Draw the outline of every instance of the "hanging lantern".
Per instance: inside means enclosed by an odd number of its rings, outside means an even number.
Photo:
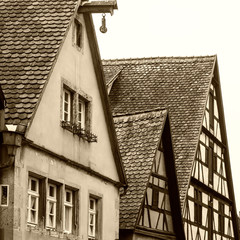
[[[100,30],[102,33],[106,33],[107,32],[106,23],[106,19],[105,18],[106,14],[102,14],[102,26],[101,24]]]

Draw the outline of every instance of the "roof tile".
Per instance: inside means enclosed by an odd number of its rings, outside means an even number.
[[[32,115],[42,89],[46,81],[54,62],[59,48],[76,7],[77,0],[60,0],[52,1],[44,0],[40,1],[36,0],[23,0],[16,2],[16,0],[1,0],[0,7],[0,24],[1,28],[0,37],[0,82],[6,99],[14,99],[18,98],[18,104],[13,106],[7,102],[6,111],[11,114],[6,114],[6,123],[17,123],[29,121]],[[31,106],[25,107],[25,103],[31,104]],[[35,99],[33,102],[28,99]],[[21,92],[22,89],[28,90]]]
[[[103,60],[103,65],[106,81],[107,83],[111,81],[117,69],[122,69],[114,83],[109,94],[111,106],[114,114],[116,115],[159,108],[168,108],[171,122],[171,130],[176,164],[176,168],[180,194],[180,200],[182,208],[184,203],[189,179],[200,132],[204,110],[216,60],[216,56],[207,56],[203,57],[172,57],[136,59]]]
[[[146,188],[148,181],[148,177],[152,167],[153,161],[160,139],[164,123],[167,115],[167,110],[157,111],[135,114],[128,116],[123,116],[115,117],[114,120],[116,131],[123,163],[126,173],[128,184],[128,188],[125,195],[121,196],[120,205],[120,228],[133,228],[136,222],[141,204]]]

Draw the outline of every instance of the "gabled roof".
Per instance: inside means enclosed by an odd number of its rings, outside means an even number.
[[[38,101],[49,76],[56,59],[60,47],[69,25],[77,4],[78,0],[56,0],[52,1],[48,0],[1,0],[0,7],[0,25],[1,29],[0,34],[0,83],[7,101],[6,110],[6,124],[22,124],[26,125],[32,116]]]
[[[216,62],[216,56],[206,56],[204,57],[174,57],[135,59],[109,60],[103,60],[104,71],[109,79],[116,74],[116,69],[121,69],[118,79],[115,80],[109,95],[113,114],[123,114],[157,108],[168,108],[171,122],[172,137],[176,168],[180,194],[180,199],[182,210],[186,194],[192,167],[198,142],[206,102]]]
[[[80,2],[79,0],[17,0],[1,0],[0,5],[0,25],[1,29],[0,34],[0,81],[7,103],[5,110],[5,116],[6,124],[23,125],[27,125],[32,120],[54,66],[68,30]],[[90,13],[85,13],[84,16],[92,56],[99,89],[104,108],[104,112],[106,119],[114,158],[120,178],[120,182],[125,185],[126,183],[125,174],[122,165],[114,128],[114,126],[109,106],[102,70],[101,60],[99,52],[92,19]]]
[[[157,110],[152,112],[132,114],[133,115],[120,116],[114,117],[114,121],[121,155],[128,182],[128,186],[126,194],[122,195],[120,201],[120,228],[125,229],[127,228],[132,229],[135,225],[145,193],[151,172],[154,158],[160,141],[163,129],[167,116],[167,110]]]

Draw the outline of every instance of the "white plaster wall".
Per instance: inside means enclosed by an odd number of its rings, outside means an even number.
[[[79,52],[73,44],[72,38],[73,28],[71,27],[68,33],[55,66],[52,73],[32,123],[26,135],[27,138],[40,145],[56,153],[64,156],[70,159],[90,167],[96,171],[117,181],[119,180],[110,144],[107,128],[107,124],[104,117],[103,108],[98,88],[96,79],[84,22],[82,15],[81,20],[84,28],[83,37],[84,37],[83,50]],[[69,86],[77,90],[82,91],[92,97],[92,132],[98,136],[98,143],[89,143],[83,140],[64,129],[60,126],[61,114],[61,102],[62,80],[60,79],[65,79]]]
[[[24,159],[23,165],[16,176],[15,182],[16,184],[16,195],[21,196],[21,201],[18,201],[15,206],[18,211],[21,218],[19,221],[19,228],[15,230],[15,236],[19,236],[16,239],[36,239],[57,239],[44,235],[41,228],[30,232],[24,230],[26,229],[27,209],[26,210],[27,203],[27,185],[29,172],[36,173],[51,180],[76,188],[79,192],[79,211],[78,215],[79,221],[79,235],[78,239],[87,239],[88,233],[88,201],[90,193],[101,197],[102,201],[102,217],[101,221],[102,229],[102,240],[113,240],[118,238],[119,220],[118,207],[119,209],[119,198],[118,189],[114,186],[90,175],[83,171],[69,166],[65,163],[42,152],[37,151],[27,146],[23,148],[21,159]]]

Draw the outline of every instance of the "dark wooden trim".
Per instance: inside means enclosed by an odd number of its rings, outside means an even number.
[[[227,198],[213,189],[209,187],[195,178],[193,177],[191,177],[191,183],[195,188],[195,186],[202,189],[204,192],[209,193],[213,196],[217,198],[218,199],[220,199],[231,205],[232,204],[232,200],[228,198]]]
[[[155,177],[162,180],[167,182],[168,181],[167,177],[162,176],[154,172],[152,172],[152,177]]]
[[[78,12],[79,13],[109,13],[113,14],[114,9],[118,9],[116,1],[96,1],[92,2],[85,2],[79,7]]]
[[[163,130],[162,139],[162,144],[163,144],[165,160],[167,159],[167,161],[165,161],[166,172],[168,180],[169,199],[171,208],[173,225],[174,231],[177,237],[177,239],[185,239],[185,235],[183,225],[183,220],[181,211],[180,198],[179,190],[178,185],[176,171],[174,156],[172,144],[171,133],[171,129],[169,116],[167,115],[164,128]]]
[[[103,107],[107,125],[112,151],[114,155],[114,158],[117,169],[119,175],[120,181],[123,185],[127,185],[127,180],[124,169],[117,140],[112,114],[110,110],[110,106],[108,98],[106,85],[105,85],[103,72],[102,63],[98,46],[97,41],[96,34],[94,28],[93,21],[91,15],[87,13],[84,14],[84,20],[86,25],[86,29],[90,47],[92,59],[96,76],[100,94],[103,103]]]
[[[220,141],[211,133],[203,126],[202,127],[202,132],[208,136],[208,137],[212,139],[214,143],[218,144],[220,147],[225,148],[226,148],[226,145],[224,144]]]
[[[228,149],[228,145],[226,127],[224,113],[223,103],[221,89],[221,84],[219,79],[219,73],[217,59],[216,60],[214,74],[213,83],[215,84],[216,94],[218,105],[219,116],[219,120],[221,128],[221,132],[222,140],[226,146],[225,157],[225,163],[226,175],[228,180],[227,183],[229,190],[229,196],[233,202],[232,207],[232,215],[233,223],[234,235],[236,240],[240,239],[238,216],[236,208],[235,197],[233,185],[232,175],[231,171],[230,160]]]
[[[68,165],[75,168],[80,169],[84,171],[90,175],[92,175],[102,180],[112,184],[115,186],[120,187],[125,187],[125,185],[112,179],[97,172],[92,169],[91,168],[84,165],[76,162],[70,159],[56,153],[42,146],[40,146],[31,141],[27,139],[24,139],[22,144],[25,145],[30,146],[30,147],[43,152],[59,160],[60,161],[62,161]]]
[[[137,225],[137,226],[134,232],[135,233],[144,235],[154,237],[161,239],[167,240],[172,239],[176,239],[176,236],[175,235],[168,232],[157,230],[141,226]],[[181,239],[179,237],[179,235],[177,239]]]

